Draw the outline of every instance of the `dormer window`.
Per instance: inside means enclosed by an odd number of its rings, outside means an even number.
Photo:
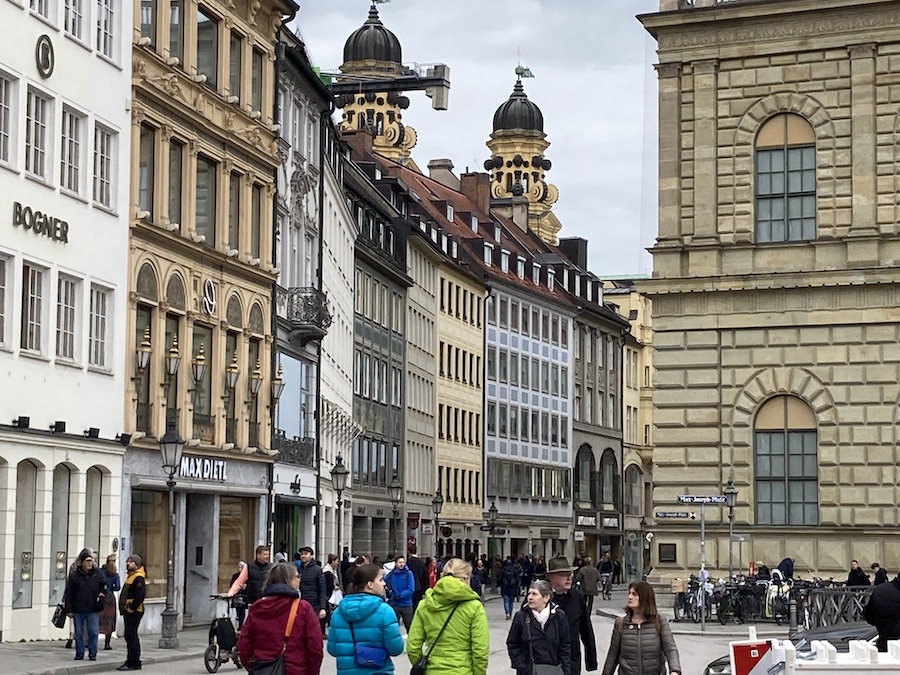
[[[501,250],[501,268],[504,273],[509,272],[509,258],[510,252],[504,249],[505,250]]]
[[[473,215],[471,217],[471,228],[473,233],[478,233],[478,221],[477,216]]]
[[[447,253],[448,247],[448,237],[447,235],[442,233],[441,238],[441,250],[445,253]]]
[[[393,254],[395,253],[395,248],[394,233],[392,229],[388,229],[386,233],[386,249],[388,253]]]
[[[534,284],[540,284],[540,276],[541,266],[538,262],[533,262],[532,271],[532,280]]]
[[[374,173],[374,177],[376,181],[381,180],[382,178],[382,172],[380,168],[376,167],[375,166]]]
[[[431,233],[430,232],[432,242],[436,244],[438,243],[438,230],[436,227],[432,226]]]
[[[495,224],[494,227],[494,240],[499,243],[501,238],[501,228],[499,224]]]
[[[453,222],[454,218],[454,209],[452,205],[448,204],[447,204],[446,208],[446,212],[448,221]]]
[[[547,286],[551,291],[554,290],[555,282],[555,270],[551,268],[547,270]]]
[[[525,259],[519,255],[517,258],[517,274],[520,279],[524,279],[525,271]]]
[[[452,240],[451,243],[451,254],[454,259],[458,259],[458,243],[456,240]]]
[[[492,265],[493,251],[493,244],[488,242],[484,242],[484,263],[488,266]]]

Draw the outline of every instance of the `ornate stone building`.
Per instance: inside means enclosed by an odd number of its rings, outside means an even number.
[[[654,510],[675,511],[678,494],[721,494],[732,479],[736,488],[735,530],[752,534],[750,543],[734,547],[735,568],[760,559],[772,564],[789,555],[800,573],[839,574],[853,557],[865,562],[898,560],[900,544],[892,532],[898,520],[897,437],[900,356],[896,258],[898,250],[898,126],[900,35],[896,3],[886,1],[806,0],[757,1],[662,0],[659,13],[639,17],[659,44],[659,237],[653,249],[654,276],[638,286],[652,298],[655,357]],[[681,574],[700,565],[697,523],[669,520],[656,522],[652,564],[662,576]],[[707,562],[721,571],[729,566],[728,508],[708,508]]]

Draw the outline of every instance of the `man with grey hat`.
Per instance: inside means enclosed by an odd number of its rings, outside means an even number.
[[[551,558],[548,564],[546,577],[554,592],[553,600],[564,612],[568,620],[571,639],[571,675],[581,675],[581,642],[584,646],[586,671],[597,671],[598,662],[595,637],[583,596],[580,591],[572,587],[574,569],[565,556]]]

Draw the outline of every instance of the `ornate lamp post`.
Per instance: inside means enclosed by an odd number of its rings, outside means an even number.
[[[180,466],[184,442],[177,432],[168,430],[160,440],[160,447],[163,469],[168,473],[167,488],[168,486],[169,518],[168,546],[169,552],[167,566],[166,605],[161,615],[162,621],[162,633],[159,642],[159,647],[163,649],[177,649],[179,645],[177,622],[178,612],[175,608],[174,594],[175,590],[174,570],[175,524],[174,495],[174,488],[176,484],[174,477]]]
[[[729,581],[733,576],[733,533],[734,511],[735,504],[738,491],[734,485],[732,479],[729,479],[723,491],[726,498],[729,511],[728,515],[729,521]]]
[[[388,487],[390,499],[393,509],[393,517],[398,533],[400,528],[398,520],[399,512],[399,506],[402,500],[403,492],[403,487],[395,473]],[[396,540],[396,533],[392,545],[395,549],[395,555],[400,550],[400,545]]]
[[[433,515],[435,523],[435,543],[434,550],[435,554],[438,554],[438,547],[436,544],[439,539],[439,529],[440,531],[439,517],[443,507],[444,499],[440,490],[438,488],[431,502],[432,503]]]
[[[342,533],[342,506],[343,508],[342,493],[346,489],[349,473],[349,471],[343,463],[342,455],[338,455],[335,460],[335,464],[330,473],[333,487],[337,496],[336,504],[337,508],[336,517],[336,530],[337,553],[339,560],[343,560],[343,555],[341,539]]]
[[[494,533],[498,512],[494,499],[493,501],[492,499],[490,508],[488,510],[489,517],[488,521],[490,526],[489,537],[489,541],[494,538]]]

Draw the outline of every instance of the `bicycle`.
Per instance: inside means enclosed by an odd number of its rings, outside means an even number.
[[[717,606],[717,616],[720,623],[724,626],[730,619],[738,624],[743,623],[743,619],[742,608],[739,593],[738,586],[727,584],[724,587]]]
[[[230,617],[231,609],[238,607],[241,602],[246,602],[243,596],[227,596],[213,595],[209,597],[215,601],[226,601],[226,608],[222,616],[214,618],[210,624],[209,637],[209,644],[204,653],[204,665],[209,673],[216,673],[222,664],[232,660],[237,668],[242,667],[237,648],[237,635],[232,621]]]
[[[612,575],[609,573],[601,573],[601,588],[602,598],[605,600],[611,600],[612,580]]]

